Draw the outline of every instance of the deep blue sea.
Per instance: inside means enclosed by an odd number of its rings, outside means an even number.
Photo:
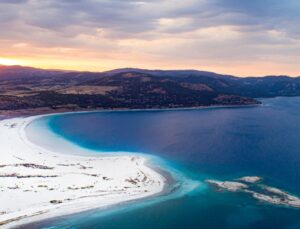
[[[100,153],[120,151],[139,153],[154,155],[163,161],[157,166],[167,165],[166,170],[173,168],[181,173],[188,179],[201,182],[199,186],[192,191],[187,191],[171,198],[158,196],[156,200],[148,200],[144,203],[138,202],[128,204],[105,211],[101,210],[92,211],[37,224],[36,227],[64,228],[137,229],[155,229],[170,228],[174,229],[193,228],[283,228],[296,229],[300,228],[300,209],[277,206],[261,202],[244,193],[219,191],[205,184],[204,180],[208,178],[224,180],[235,179],[246,175],[263,177],[264,183],[284,190],[296,195],[300,196],[300,97],[282,98],[262,99],[263,105],[250,107],[197,109],[177,110],[142,111],[124,111],[76,113],[48,116],[41,120],[46,123],[50,130],[67,140],[89,149],[96,150]]]

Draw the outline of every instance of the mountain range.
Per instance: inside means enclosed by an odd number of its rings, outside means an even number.
[[[35,68],[18,66],[0,66],[0,111],[35,109],[43,109],[55,110],[59,109],[70,110],[103,109],[134,109],[157,108],[174,108],[208,106],[229,105],[246,105],[259,104],[258,98],[281,96],[300,96],[300,77],[276,76],[254,77],[238,77],[230,75],[224,75],[211,72],[192,70],[150,70],[131,68],[118,69],[104,72],[87,72],[39,69]]]

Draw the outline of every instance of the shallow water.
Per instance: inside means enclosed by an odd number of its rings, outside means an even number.
[[[118,151],[139,152],[157,156],[171,167],[182,172],[189,179],[202,182],[207,178],[222,179],[233,179],[246,175],[256,175],[264,178],[264,183],[300,195],[300,97],[286,98],[263,99],[263,106],[253,107],[226,108],[162,111],[134,111],[79,113],[49,116],[36,122],[42,122],[55,134],[81,146],[101,153]],[[218,192],[214,189],[203,184],[197,189],[172,198],[161,198],[148,204],[136,203],[112,209],[105,214],[101,211],[93,211],[37,225],[58,228],[65,226],[73,228],[191,228],[300,228],[300,210],[272,205],[260,202],[243,193]],[[35,128],[34,122],[31,126]]]

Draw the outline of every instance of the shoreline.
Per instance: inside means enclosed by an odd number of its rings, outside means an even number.
[[[0,212],[0,227],[5,226],[16,227],[40,221],[52,219],[62,215],[66,216],[87,211],[96,210],[107,208],[112,206],[145,199],[165,194],[168,183],[166,177],[150,166],[146,157],[128,154],[113,156],[113,154],[103,156],[101,153],[97,156],[92,154],[84,156],[51,152],[29,141],[26,137],[25,128],[33,121],[46,115],[40,115],[23,118],[19,118],[7,119],[0,121],[0,141],[2,146],[1,150],[4,158],[1,162],[0,169],[1,179],[5,180],[4,185],[1,185],[2,198],[0,197],[2,205]],[[55,188],[49,188],[49,186],[59,183],[62,187],[64,182],[69,182],[68,187],[64,187],[63,192],[55,194],[56,200],[49,200],[49,194],[56,192]],[[95,180],[96,172],[103,174],[106,172],[110,173],[109,179],[115,179],[119,181],[113,182],[103,177]],[[13,199],[18,199],[22,200],[26,199],[27,203],[14,203],[15,206],[10,206]],[[93,183],[94,187],[81,184],[81,182],[88,183],[87,180]],[[116,167],[126,174],[113,173]],[[69,165],[60,165],[64,168],[58,168],[60,163],[64,163],[68,161]],[[90,178],[86,176],[88,170],[91,170]],[[105,195],[97,193],[99,187],[101,187],[101,193],[105,193]],[[102,186],[109,182],[110,186],[106,185],[106,191]],[[71,177],[73,173],[76,173],[74,181]],[[57,169],[59,175],[52,173]],[[100,186],[95,184],[95,182],[99,182]],[[70,179],[75,184],[70,183]],[[142,174],[145,176],[141,179]],[[57,182],[58,177],[61,179]],[[77,168],[80,164],[81,168]],[[32,204],[30,200],[34,200]],[[89,167],[84,163],[89,164]],[[15,182],[16,185],[12,187]]]
[[[89,109],[84,109],[72,110],[64,108],[54,110],[49,108],[38,108],[34,109],[16,110],[0,111],[0,121],[3,120],[12,118],[23,117],[39,116],[52,115],[60,114],[79,113],[83,113],[106,112],[141,112],[146,111],[144,112],[151,111],[173,111],[196,110],[216,109],[229,108],[245,108],[250,107],[248,108],[260,106],[263,104],[261,102],[256,104],[252,104],[230,105],[221,105],[201,106],[183,107],[179,107],[167,108],[169,107],[161,108],[112,108],[107,109],[103,108]]]
[[[158,173],[162,173],[162,174],[166,181],[163,189],[161,192],[152,194],[152,195],[144,197],[120,202],[112,204],[107,206],[95,208],[88,209],[83,211],[74,212],[69,214],[60,216],[56,216],[27,223],[19,225],[22,229],[26,229],[39,228],[52,223],[58,223],[65,219],[69,219],[69,217],[83,217],[87,215],[94,214],[99,214],[104,217],[107,214],[113,214],[119,210],[123,211],[127,207],[134,209],[143,208],[141,207],[146,206],[162,201],[154,198],[162,198],[166,197],[173,198],[171,195],[181,188],[180,186],[173,186],[176,182],[175,178],[173,177],[171,173],[167,172],[166,170],[160,169],[157,167],[152,167],[152,165],[146,165]]]

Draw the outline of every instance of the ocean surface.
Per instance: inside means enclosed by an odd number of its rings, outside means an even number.
[[[170,228],[174,229],[193,228],[283,228],[296,229],[300,228],[300,209],[278,206],[262,202],[245,193],[219,191],[205,183],[205,179],[232,180],[244,176],[262,176],[264,184],[276,187],[296,195],[300,196],[300,97],[282,98],[262,99],[263,104],[259,106],[247,107],[144,111],[114,111],[64,114],[47,116],[34,122],[27,128],[35,133],[42,125],[55,136],[84,148],[103,154],[115,152],[129,152],[149,155],[155,158],[152,163],[161,168],[172,171],[173,176],[181,176],[178,183],[185,179],[199,184],[194,188],[181,187],[172,194],[118,206],[105,210],[95,210],[70,216],[42,222],[35,224],[36,227],[59,228],[142,229],[155,229]],[[46,138],[41,144],[47,144]]]

